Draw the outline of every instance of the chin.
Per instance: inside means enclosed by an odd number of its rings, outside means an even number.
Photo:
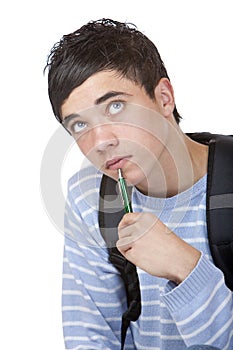
[[[139,166],[135,164],[131,163],[128,162],[126,167],[126,165],[121,168],[122,170],[123,177],[124,177],[128,185],[135,186],[137,186],[141,184],[145,184],[145,186],[148,182],[147,177],[143,169]],[[117,181],[118,179],[118,169],[109,169],[104,167],[99,170],[101,171],[106,175],[112,178]]]
[[[140,168],[128,171],[125,171],[124,173],[124,177],[128,185],[134,186],[138,186],[143,183],[147,184],[147,178],[145,174]]]

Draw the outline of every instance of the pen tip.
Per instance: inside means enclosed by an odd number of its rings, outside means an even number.
[[[118,175],[120,179],[122,177],[122,173],[121,169],[118,169]]]

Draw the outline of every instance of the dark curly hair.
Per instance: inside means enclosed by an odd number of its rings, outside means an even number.
[[[48,69],[48,91],[54,114],[59,121],[61,121],[61,106],[73,89],[79,86],[92,75],[98,72],[108,70],[116,71],[122,76],[129,79],[143,87],[151,99],[154,99],[154,90],[161,78],[165,77],[169,79],[167,72],[159,53],[154,44],[132,24],[119,22],[109,19],[100,19],[102,20],[92,21],[70,34],[64,35],[60,41],[54,45],[48,57],[47,64],[44,70]],[[174,116],[178,124],[181,118],[175,106],[174,112]]]

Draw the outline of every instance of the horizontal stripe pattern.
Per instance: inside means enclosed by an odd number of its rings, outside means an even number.
[[[162,349],[184,350],[186,346],[201,342],[215,346],[225,350],[233,349],[232,293],[225,286],[222,273],[213,265],[208,244],[206,221],[205,193],[206,189],[206,178],[204,177],[190,189],[177,196],[163,200],[144,196],[134,189],[132,196],[132,203],[134,211],[143,212],[152,212],[181,238],[201,251],[202,256],[196,268],[184,282],[178,286],[164,279],[159,279],[150,275],[139,269],[138,273],[141,287],[142,312],[137,322],[132,322],[131,329],[127,334],[125,349],[150,350]],[[101,174],[93,168],[89,167],[82,170],[69,181],[68,188],[68,195],[65,213],[65,240],[63,270],[63,290],[62,297],[63,329],[66,349],[111,350],[119,350],[121,333],[121,315],[126,309],[126,299],[124,285],[118,271],[108,260],[108,251],[99,230],[98,221],[98,202]]]

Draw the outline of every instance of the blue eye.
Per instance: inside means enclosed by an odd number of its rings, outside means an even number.
[[[122,111],[123,107],[124,107],[124,103],[120,101],[116,101],[112,103],[111,103],[108,109],[108,111],[110,115],[114,115]]]
[[[80,132],[81,131],[85,128],[86,128],[87,124],[85,122],[81,121],[75,121],[77,122],[73,123],[72,128],[73,132],[76,133]]]

